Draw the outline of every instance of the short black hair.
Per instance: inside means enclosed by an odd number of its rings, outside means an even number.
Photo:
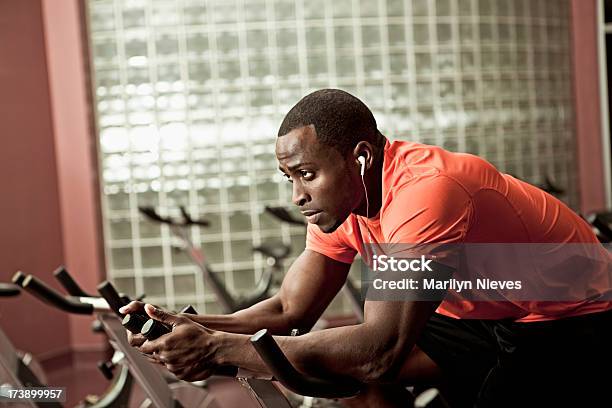
[[[343,155],[350,151],[360,141],[365,140],[377,147],[384,139],[378,130],[375,118],[370,110],[361,100],[345,91],[337,89],[321,89],[305,96],[287,113],[278,131],[278,137],[285,135],[293,130],[310,125],[314,126],[317,139],[322,143],[336,149]]]

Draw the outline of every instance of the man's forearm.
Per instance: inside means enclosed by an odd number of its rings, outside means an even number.
[[[362,382],[379,382],[393,379],[385,378],[393,367],[394,360],[398,357],[398,339],[392,344],[381,344],[377,339],[376,332],[362,324],[318,331],[295,337],[281,336],[275,336],[275,340],[291,362],[300,372],[321,378],[350,377]],[[268,373],[268,369],[262,362],[250,342],[250,336],[237,334],[217,333],[217,347],[218,359],[217,363],[225,365],[235,365],[255,372]],[[408,355],[412,344],[404,343],[399,347],[407,347],[399,353]]]
[[[218,330],[231,333],[252,334],[262,328],[266,328],[275,334],[280,334],[285,335],[290,333],[291,328],[291,320],[283,310],[281,302],[274,297],[261,302],[249,308],[227,315],[205,315],[189,316],[192,320],[214,330]]]

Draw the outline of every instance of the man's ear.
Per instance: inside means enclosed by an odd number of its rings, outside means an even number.
[[[365,141],[360,141],[355,147],[353,151],[353,155],[357,165],[360,167],[360,173],[364,173],[372,166],[373,162],[373,148],[370,143]],[[362,157],[366,160],[362,163],[359,158]]]

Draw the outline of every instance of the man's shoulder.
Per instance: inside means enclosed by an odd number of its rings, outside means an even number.
[[[451,152],[440,147],[413,142],[396,141],[392,143],[386,151],[385,162],[383,173],[385,194],[389,193],[396,194],[401,190],[420,187],[425,183],[441,184],[435,180],[444,177],[460,186],[468,192],[475,191],[487,187],[487,183],[501,176],[498,170],[486,160],[478,156],[467,153]]]

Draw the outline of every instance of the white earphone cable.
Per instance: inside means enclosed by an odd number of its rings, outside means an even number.
[[[370,230],[368,226],[369,212],[369,202],[367,190],[364,179],[364,175],[361,175],[363,188],[364,188],[364,192],[366,201],[366,216],[365,225],[370,243],[372,255],[373,255],[377,252],[374,249],[374,240],[372,237]]]
[[[364,179],[364,177],[363,175],[361,176],[362,180],[362,184],[364,188],[364,190],[366,201],[366,219],[370,218],[369,217],[369,202],[368,197],[367,190]]]

